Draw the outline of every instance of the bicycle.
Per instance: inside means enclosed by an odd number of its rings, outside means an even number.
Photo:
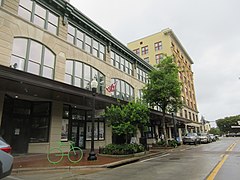
[[[83,154],[82,150],[78,147],[74,146],[76,144],[72,141],[69,141],[70,149],[67,153],[62,151],[62,147],[68,145],[66,145],[60,141],[58,144],[60,145],[57,147],[50,148],[49,152],[48,150],[47,158],[50,163],[55,164],[60,163],[64,156],[67,156],[69,161],[73,163],[77,163],[82,159],[83,155]]]

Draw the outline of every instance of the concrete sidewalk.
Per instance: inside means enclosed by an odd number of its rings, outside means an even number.
[[[74,169],[95,168],[112,168],[126,164],[154,157],[154,156],[158,156],[169,153],[169,152],[178,151],[184,149],[188,146],[183,145],[173,149],[166,148],[152,149],[146,153],[135,157],[131,156],[123,157],[117,156],[119,157],[113,156],[105,156],[98,154],[97,155],[97,160],[95,161],[89,161],[87,160],[88,154],[88,152],[84,152],[84,155],[82,159],[79,163],[72,163],[68,161],[67,157],[64,157],[62,161],[58,164],[52,164],[48,162],[46,154],[27,154],[14,156],[13,174],[14,173],[15,173],[27,171],[50,170],[63,169]]]

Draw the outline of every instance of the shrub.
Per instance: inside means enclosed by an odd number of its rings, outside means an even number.
[[[179,141],[173,140],[168,140],[168,147],[174,147],[174,148],[178,146],[179,145],[181,144],[177,142]],[[166,146],[166,141],[163,140],[158,142],[155,144],[158,146]]]
[[[102,153],[104,154],[119,155],[125,155],[132,154],[140,152],[143,152],[144,150],[144,146],[140,144],[141,145],[137,144],[111,144],[107,145],[104,149],[103,147]]]

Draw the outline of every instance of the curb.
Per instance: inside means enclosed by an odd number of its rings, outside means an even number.
[[[132,163],[145,159],[155,157],[160,155],[167,154],[166,152],[155,152],[157,153],[147,154],[142,156],[129,158],[130,159],[121,160],[116,162],[100,165],[81,166],[69,166],[51,167],[47,167],[29,168],[16,168],[12,170],[13,173],[17,173],[31,171],[38,171],[55,170],[61,170],[66,169],[64,170],[79,169],[83,169],[100,168],[113,168],[128,164]]]

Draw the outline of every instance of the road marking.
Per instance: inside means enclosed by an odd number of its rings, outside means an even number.
[[[140,161],[140,162],[144,162],[149,161],[153,159],[164,157],[169,155],[170,154],[165,154],[160,156],[159,156],[148,159]]]
[[[208,180],[214,180],[214,179],[218,172],[221,168],[224,163],[228,157],[230,155],[223,154],[221,155],[222,159],[213,170],[210,175],[205,179]],[[226,151],[229,152],[233,150],[233,149],[236,145],[236,143],[231,144],[229,147],[228,147]]]

